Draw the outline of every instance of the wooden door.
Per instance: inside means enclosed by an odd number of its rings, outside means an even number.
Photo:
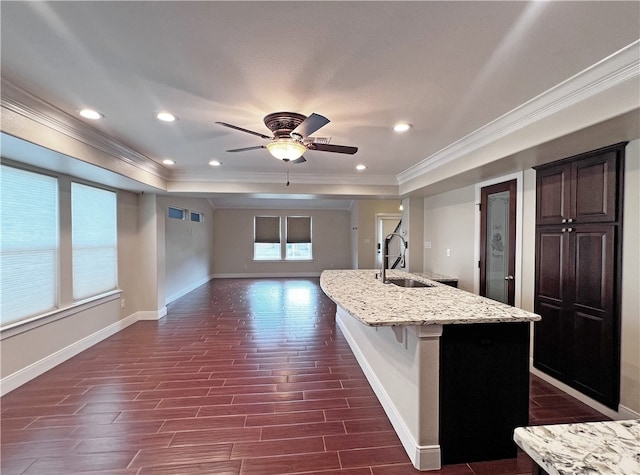
[[[538,228],[536,235],[537,250],[536,269],[535,307],[534,311],[542,316],[542,320],[535,324],[534,355],[534,366],[559,380],[565,380],[570,371],[568,364],[569,356],[572,352],[569,346],[571,330],[568,326],[570,322],[568,315],[570,301],[572,269],[570,255],[570,234],[566,232],[566,228],[553,227],[555,228]]]
[[[616,318],[615,277],[615,257],[616,227],[612,225],[586,225],[574,227],[570,235],[570,253],[575,263],[573,269],[572,300],[568,309],[571,319],[571,331],[573,354],[572,385],[591,397],[608,405],[617,404],[617,396],[619,384],[619,328]]]
[[[515,265],[516,201],[517,197],[516,186],[516,179],[481,188],[480,221],[480,295],[514,306],[515,294]]]

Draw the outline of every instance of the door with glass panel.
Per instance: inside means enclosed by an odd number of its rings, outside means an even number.
[[[516,214],[516,179],[482,188],[480,210],[480,295],[514,306],[515,290],[515,246]]]

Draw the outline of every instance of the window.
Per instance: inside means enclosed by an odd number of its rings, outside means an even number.
[[[174,219],[185,220],[187,215],[187,210],[170,206],[168,208],[168,217]]]
[[[254,219],[254,260],[281,260],[280,230],[280,217],[268,216],[256,216]]]
[[[117,285],[117,202],[116,193],[98,188],[77,183],[71,184],[72,232],[72,255],[73,299],[77,301],[115,289]]]
[[[202,213],[198,212],[192,212],[194,211],[190,212],[190,220],[193,222],[203,222],[204,218],[204,216]]]
[[[311,217],[286,217],[286,241],[281,240],[281,218],[277,216],[254,216],[254,260],[282,260],[283,250],[286,260],[312,260],[311,226]]]
[[[56,178],[2,165],[0,169],[1,173],[0,220],[1,227],[0,248],[0,293],[1,307],[0,326],[54,309],[57,305],[58,285],[58,184]]]
[[[311,229],[311,217],[286,217],[287,227],[286,260],[310,260],[312,256]]]

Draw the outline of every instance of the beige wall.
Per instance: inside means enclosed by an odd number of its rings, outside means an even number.
[[[213,272],[213,249],[214,245],[213,230],[215,226],[212,208],[208,200],[201,198],[185,198],[174,196],[159,196],[157,202],[158,213],[164,215],[165,291],[165,300],[168,304],[211,279]],[[169,219],[167,215],[169,206],[175,207],[204,214],[203,222],[193,222],[189,220]]]
[[[376,267],[376,247],[377,243],[376,228],[376,214],[381,213],[385,214],[400,213],[399,206],[401,200],[358,200],[357,204],[351,211],[356,214],[357,229],[355,240],[356,241],[357,259],[356,264],[358,269],[372,269]]]
[[[213,239],[214,243],[213,256],[213,276],[222,277],[267,276],[316,276],[326,269],[347,269],[351,267],[350,214],[344,210],[294,210],[236,209],[216,209],[213,214],[214,220]],[[312,216],[312,261],[253,261],[254,216],[281,216],[283,221],[288,216]]]
[[[434,272],[458,279],[458,287],[468,291],[473,291],[474,285],[474,277],[477,267],[474,256],[475,244],[474,240],[476,207],[475,202],[475,186],[471,186],[425,198],[424,203],[425,216],[424,221],[424,241],[431,242],[431,248],[424,249],[424,270],[428,272]],[[447,249],[451,251],[447,257]]]
[[[636,140],[627,145],[624,187],[625,196],[623,234],[623,261],[621,353],[621,405],[636,413],[640,413],[640,304],[639,300],[640,278],[640,258],[638,240],[640,233],[640,141]],[[425,198],[424,241],[431,241],[431,249],[425,249],[424,270],[457,277],[461,288],[472,291],[474,275],[477,270],[477,263],[474,256],[475,240],[474,218],[477,208],[475,204],[475,185]],[[522,293],[521,308],[533,311],[535,266],[535,170],[529,169],[524,171],[522,199],[523,203],[522,242],[522,274],[520,278]],[[451,257],[446,256],[446,248],[451,249]]]
[[[621,348],[621,404],[636,413],[640,413],[640,283],[640,247],[638,243],[640,232],[640,140],[635,140],[626,147],[626,156],[624,202],[623,240],[622,315]]]

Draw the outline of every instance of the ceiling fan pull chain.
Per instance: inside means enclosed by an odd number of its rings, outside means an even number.
[[[287,169],[287,179],[286,186],[289,186],[290,185],[289,178],[289,169]]]

